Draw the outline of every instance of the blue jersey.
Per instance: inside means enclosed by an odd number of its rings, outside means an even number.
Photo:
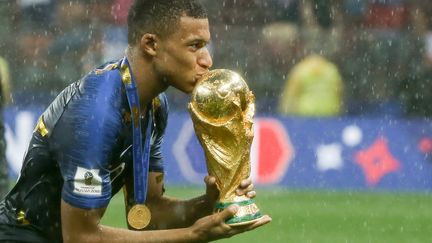
[[[80,80],[72,84],[62,91],[42,115],[39,120],[26,155],[20,177],[14,188],[7,196],[4,202],[6,210],[9,215],[9,221],[14,221],[29,226],[42,234],[53,242],[61,242],[60,198],[75,207],[86,209],[106,207],[113,195],[119,191],[125,183],[125,179],[133,177],[132,142],[132,129],[131,114],[124,86],[120,75],[119,62],[112,62],[94,70]],[[166,126],[168,111],[167,101],[164,94],[160,94],[153,102],[153,126],[151,138],[151,146],[149,171],[160,172],[164,171],[161,151],[161,145]],[[3,222],[0,217],[0,224],[11,224],[15,222]],[[144,123],[145,118],[141,118],[140,122]],[[145,139],[145,130],[141,138]],[[22,215],[21,223],[18,218]]]

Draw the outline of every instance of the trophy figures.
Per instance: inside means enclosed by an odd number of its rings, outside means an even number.
[[[209,72],[199,80],[192,94],[192,99],[188,106],[198,139],[205,152],[208,174],[216,178],[216,184],[220,192],[215,208],[216,213],[233,204],[237,204],[239,209],[235,216],[225,222],[231,225],[242,225],[254,222],[262,216],[253,200],[245,196],[237,196],[235,191],[242,181],[250,176],[250,150],[253,138],[253,118],[255,111],[254,96],[240,75],[232,71],[224,69],[217,69]]]

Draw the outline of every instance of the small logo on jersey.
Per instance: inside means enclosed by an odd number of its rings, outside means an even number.
[[[85,185],[91,185],[92,183],[93,175],[92,173],[88,171],[88,173],[87,171],[84,175],[84,181]]]
[[[94,196],[100,196],[102,192],[102,179],[99,175],[99,170],[95,169],[88,169],[80,167],[77,167],[77,169],[76,173],[74,177],[74,193],[81,194],[79,195]]]

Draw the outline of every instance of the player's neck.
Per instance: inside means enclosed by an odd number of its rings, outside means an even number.
[[[141,53],[137,50],[133,50],[137,47],[128,47],[126,53],[131,69],[131,71],[135,79],[137,87],[141,107],[146,107],[148,103],[160,93],[166,89],[163,87],[161,87],[160,83],[151,67],[151,65],[148,60],[141,56],[140,57]]]

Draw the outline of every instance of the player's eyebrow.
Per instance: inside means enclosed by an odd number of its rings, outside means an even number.
[[[192,37],[186,40],[186,43],[190,44],[193,43],[203,43],[208,44],[210,40],[205,39],[205,38],[195,36],[193,37]]]

